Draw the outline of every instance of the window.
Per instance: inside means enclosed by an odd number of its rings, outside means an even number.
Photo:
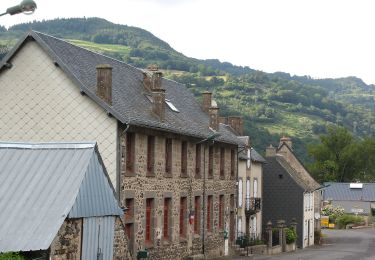
[[[231,151],[231,178],[234,178],[235,174],[235,151],[233,148]]]
[[[254,179],[253,184],[253,197],[257,198],[258,196],[258,180],[256,179]]]
[[[129,242],[129,247],[131,251],[133,251],[134,239],[134,224],[132,223],[127,223],[129,224],[125,224],[125,233]]]
[[[194,203],[195,203],[194,206],[195,215],[194,218],[194,232],[195,234],[199,234],[200,232],[200,227],[201,209],[201,197],[199,196],[195,196]]]
[[[208,178],[213,178],[213,159],[214,161],[213,154],[213,146],[209,146],[209,152],[208,165],[209,163],[208,168]]]
[[[128,132],[126,136],[126,171],[129,173],[133,173],[134,169],[134,160],[135,142],[135,135],[134,133],[130,133]]]
[[[166,99],[165,102],[172,111],[176,112],[180,112],[174,105],[170,100]]]
[[[165,142],[165,170],[166,174],[170,175],[172,172],[172,140],[171,138],[167,138]]]
[[[154,165],[155,147],[155,137],[153,136],[148,136],[147,143],[147,173],[150,177],[150,175],[154,175]]]
[[[231,194],[230,197],[230,206],[231,210],[234,210],[234,206],[235,202],[234,194]]]
[[[147,200],[146,198],[146,219],[145,242],[147,243],[151,243],[152,241],[152,232],[153,220],[152,222],[153,214],[153,200],[152,198],[148,198]]]
[[[181,197],[180,202],[180,236],[182,237],[186,237],[186,221],[187,203],[187,198],[185,197]]]
[[[237,228],[238,228],[237,232],[238,236],[242,236],[242,218],[238,217],[238,221],[237,224],[238,222]]]
[[[163,238],[166,240],[168,240],[170,237],[169,233],[170,234],[169,230],[170,222],[171,204],[171,198],[165,198],[164,201],[164,215],[163,232]]]
[[[181,144],[181,176],[183,177],[187,177],[187,142],[185,141],[184,140]]]
[[[223,179],[225,178],[225,148],[221,148],[220,151],[220,178]]]
[[[246,181],[246,198],[250,198],[250,180],[249,177]]]
[[[251,149],[247,149],[247,159],[248,157],[247,162],[247,168],[250,168],[251,166]]]
[[[238,184],[238,207],[242,207],[243,193],[242,195],[243,189],[243,180],[241,179],[239,179]]]
[[[219,224],[218,222],[219,228],[223,228],[224,211],[224,195],[220,195],[219,198]]]
[[[212,213],[213,207],[213,196],[211,195],[207,197],[207,224],[206,222],[207,227],[207,231],[212,231],[212,225],[211,221],[212,223],[213,211]]]
[[[125,220],[132,220],[134,216],[134,200],[133,198],[129,198],[125,200],[125,205],[127,209],[125,213]]]
[[[195,169],[196,177],[200,177],[201,169],[201,144],[196,144],[196,165]]]

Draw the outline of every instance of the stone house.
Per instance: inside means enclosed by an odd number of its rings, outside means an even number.
[[[129,238],[130,250],[134,257],[141,251],[148,249],[151,259],[179,259],[191,255],[203,253],[208,256],[216,256],[224,253],[224,228],[232,235],[235,231],[235,218],[237,151],[238,140],[231,127],[219,122],[218,108],[209,92],[203,93],[203,103],[199,105],[192,94],[181,84],[163,78],[161,72],[151,66],[148,70],[138,69],[119,61],[71,44],[66,41],[31,30],[0,63],[0,140],[29,141],[96,141],[104,163],[121,205],[129,208],[125,217],[125,229]]]
[[[253,240],[262,238],[262,215],[263,171],[263,165],[265,160],[254,148],[250,147],[250,141],[248,136],[240,137],[246,145],[244,148],[239,148],[238,194],[237,227],[237,231],[238,237],[246,236]]]
[[[0,230],[0,253],[22,251],[25,256],[41,259],[96,259],[98,254],[105,260],[118,259],[129,259],[123,223],[121,219],[123,212],[116,199],[114,190],[109,179],[95,143],[2,143],[0,145],[0,195],[2,199],[0,203],[0,220],[2,224]]]
[[[297,223],[297,246],[303,248],[314,244],[315,217],[321,211],[315,207],[316,201],[318,199],[320,204],[320,186],[310,175],[303,165],[293,153],[291,139],[287,137],[282,137],[278,148],[268,147],[266,151],[266,164],[264,164],[263,179],[263,230],[265,226],[270,220],[275,226],[278,220],[284,220],[288,226],[294,218]]]

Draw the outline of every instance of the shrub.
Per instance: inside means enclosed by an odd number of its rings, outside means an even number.
[[[339,206],[335,207],[333,205],[329,204],[325,206],[324,207],[321,212],[322,215],[325,216],[329,216],[329,219],[331,223],[335,222],[337,218],[343,215],[344,214],[344,210],[343,208]]]
[[[14,252],[10,252],[6,253],[0,253],[0,260],[23,260],[24,258],[23,256],[18,253]]]
[[[338,226],[338,228],[344,228],[349,224],[359,224],[363,222],[364,221],[362,217],[360,216],[351,215],[347,214],[344,214],[336,219],[336,222]]]
[[[285,230],[286,238],[286,243],[289,244],[294,243],[296,241],[297,237],[296,232],[295,233],[294,229],[290,228],[286,228]]]

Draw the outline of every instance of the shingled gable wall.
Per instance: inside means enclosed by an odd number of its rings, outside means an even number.
[[[147,248],[150,253],[150,259],[182,259],[187,256],[201,253],[202,247],[201,235],[193,234],[193,225],[189,225],[187,215],[184,219],[187,230],[187,238],[180,238],[179,231],[180,199],[183,195],[187,197],[187,210],[194,209],[194,196],[202,196],[203,184],[202,178],[195,178],[195,143],[199,140],[178,135],[169,134],[148,129],[131,128],[127,131],[135,133],[135,175],[126,174],[126,159],[122,162],[121,189],[121,203],[125,206],[125,199],[134,198],[134,218],[126,221],[128,224],[132,223],[134,227],[134,254],[140,250]],[[237,149],[232,145],[215,143],[214,154],[214,178],[206,180],[206,195],[213,195],[213,232],[206,232],[205,249],[207,256],[219,256],[224,254],[224,240],[223,229],[218,228],[219,195],[225,195],[225,208],[229,206],[230,195],[236,195],[235,180],[230,178],[231,149]],[[145,208],[146,198],[154,198],[153,239],[152,245],[145,245]],[[158,234],[163,234],[163,205],[165,197],[172,197],[172,219],[170,225],[170,241],[164,241],[161,235],[158,239]],[[147,135],[155,136],[155,156],[154,161],[155,177],[147,177]],[[172,175],[167,178],[165,174],[165,138],[172,138]],[[182,141],[187,141],[187,177],[181,177],[181,147]],[[220,171],[220,146],[225,147],[225,179],[221,181],[219,177]],[[126,145],[126,133],[120,137],[122,146]],[[208,174],[208,146],[206,152],[206,177]],[[229,216],[225,216],[224,220],[229,227]],[[202,146],[202,166],[204,159]],[[201,226],[203,223],[202,214],[201,217]],[[201,174],[203,177],[203,165]]]

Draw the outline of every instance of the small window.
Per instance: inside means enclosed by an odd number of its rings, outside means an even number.
[[[194,220],[194,232],[195,234],[199,234],[200,232],[200,227],[201,209],[201,197],[199,196],[195,196],[194,209],[195,213]]]
[[[170,100],[166,99],[165,102],[172,111],[176,112],[180,112],[174,105]]]
[[[223,224],[224,220],[223,222],[224,216],[224,195],[220,195],[219,198],[219,223],[218,221],[219,228],[223,228],[224,226]]]
[[[201,169],[201,144],[196,144],[196,156],[195,161],[196,165],[195,170],[195,174],[196,178],[200,177]]]
[[[171,138],[167,138],[165,141],[165,171],[167,175],[171,175],[172,173],[172,140]]]
[[[209,146],[209,152],[208,165],[209,163],[208,168],[209,168],[208,171],[208,178],[213,178],[213,165],[214,155],[213,146]]]
[[[132,198],[127,198],[125,201],[125,205],[127,209],[125,213],[125,220],[132,220],[134,216],[134,199]]]
[[[163,232],[163,236],[165,240],[169,240],[170,236],[170,224],[169,224],[171,216],[171,198],[165,198],[164,201],[164,219]]]
[[[207,198],[207,220],[206,227],[208,232],[210,232],[212,231],[212,227],[213,211],[213,196],[211,195],[210,194]]]
[[[278,175],[279,179],[283,179],[283,174],[280,174]]]
[[[225,178],[225,148],[221,148],[220,151],[220,178],[223,179]]]
[[[147,176],[153,176],[154,174],[154,160],[155,142],[155,137],[153,136],[148,136],[147,145]]]
[[[154,202],[152,198],[148,198],[147,200],[146,198],[146,215],[145,238],[145,242],[147,243],[151,243],[153,238],[152,236],[153,222],[152,220],[153,216],[153,204]]]
[[[181,146],[181,177],[187,177],[187,147],[187,143],[186,141],[182,141]]]
[[[181,237],[186,237],[186,224],[185,222],[187,210],[187,198],[185,197],[181,197],[180,202],[180,232],[179,232]]]
[[[235,174],[235,151],[233,148],[231,151],[231,178],[234,178]]]

